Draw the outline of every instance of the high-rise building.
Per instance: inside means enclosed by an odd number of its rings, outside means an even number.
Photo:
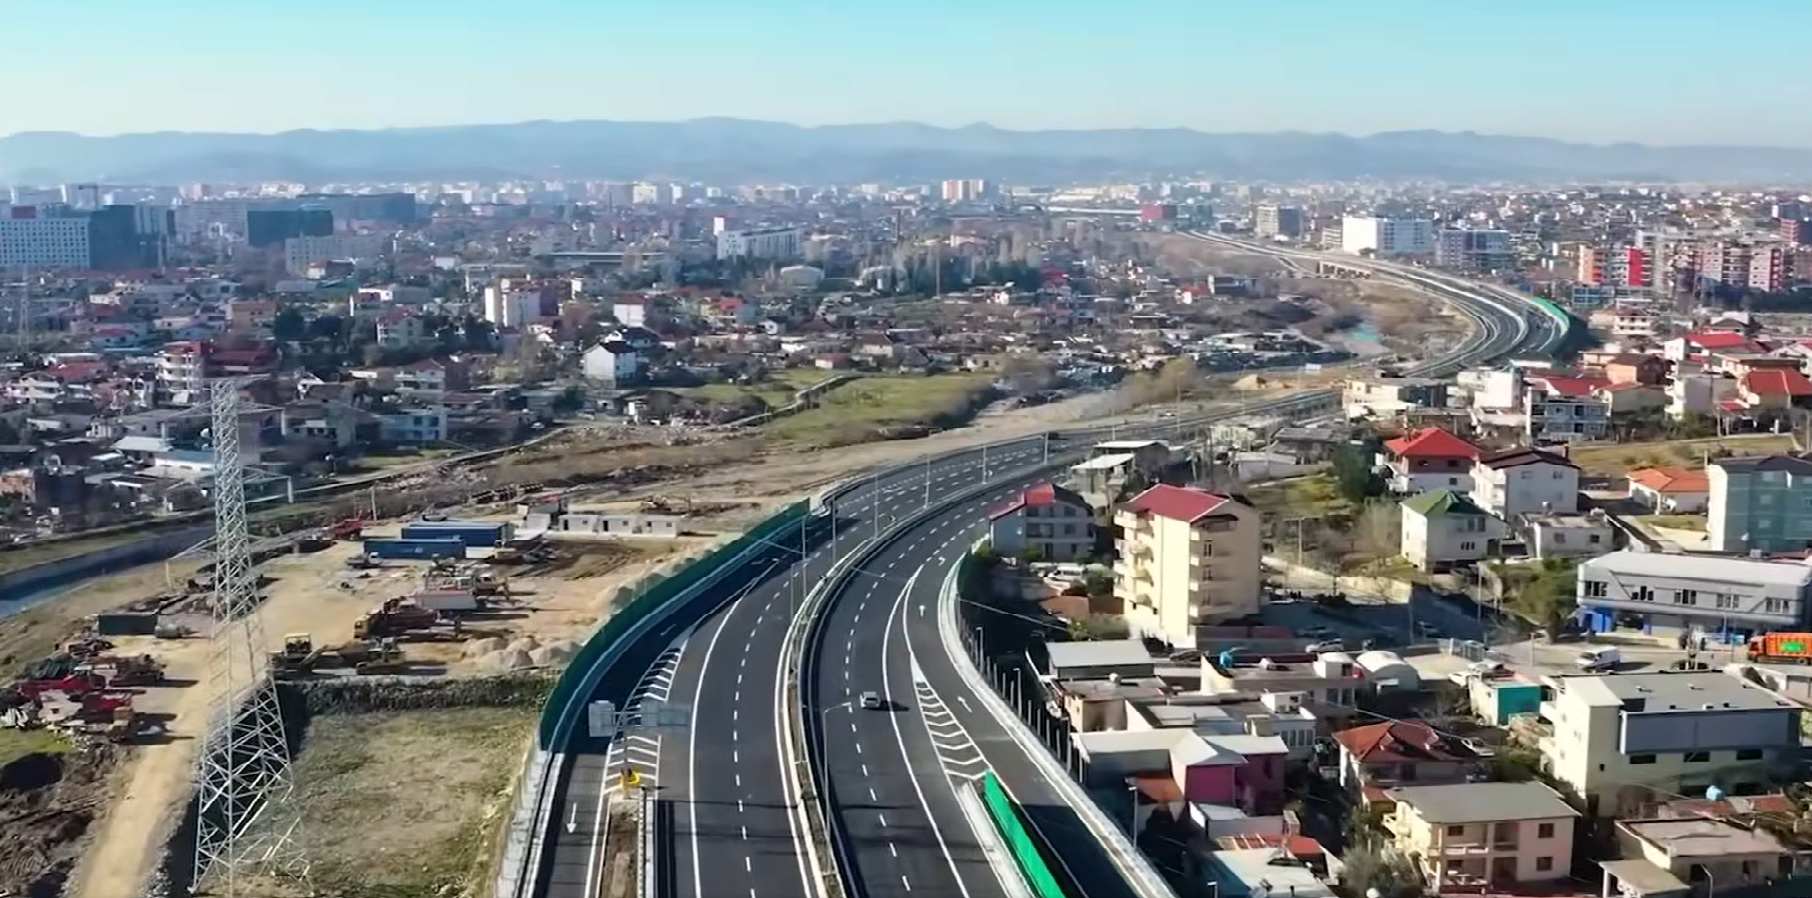
[[[1510,270],[1516,265],[1509,231],[1496,229],[1460,229],[1450,228],[1440,231],[1435,250],[1436,264],[1448,269],[1470,273],[1479,273]]]
[[[1275,238],[1279,237],[1294,238],[1302,236],[1304,229],[1304,211],[1296,206],[1266,203],[1254,206],[1254,231],[1256,236],[1263,238]]]
[[[413,193],[336,194],[307,193],[297,196],[291,206],[301,208],[320,208],[331,212],[335,221],[344,224],[356,222],[409,225],[419,221],[419,204]]]
[[[1653,273],[1646,253],[1641,248],[1625,246],[1606,248],[1585,246],[1580,248],[1575,279],[1583,285],[1642,288],[1653,286]]]
[[[294,209],[260,209],[248,210],[246,218],[246,236],[248,244],[257,248],[279,245],[288,239],[302,237],[325,237],[334,234],[335,214],[327,208],[298,208]]]
[[[1804,246],[1812,243],[1812,220],[1781,218],[1778,223],[1780,238],[1796,246]]]
[[[86,216],[48,214],[36,206],[0,207],[0,271],[18,271],[28,269],[88,269],[91,261],[90,222]]]
[[[1342,219],[1341,236],[1341,248],[1346,252],[1358,254],[1368,251],[1380,256],[1412,256],[1433,254],[1435,247],[1433,221],[1422,219],[1388,218],[1361,216],[1347,216]]]

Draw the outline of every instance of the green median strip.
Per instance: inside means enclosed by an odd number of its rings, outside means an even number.
[[[981,780],[981,794],[984,806],[1028,887],[1036,898],[1067,898],[1021,818],[1019,808],[1006,793],[993,772],[987,772]]]

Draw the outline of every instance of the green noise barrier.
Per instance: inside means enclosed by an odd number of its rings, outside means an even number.
[[[543,750],[557,751],[562,720],[570,705],[595,685],[596,668],[607,653],[644,619],[703,582],[750,547],[766,542],[785,542],[775,538],[790,528],[797,528],[810,507],[809,501],[799,501],[761,522],[742,535],[664,574],[652,573],[627,589],[637,593],[620,606],[577,651],[546,698],[538,725],[538,743]]]
[[[1007,794],[992,771],[984,773],[981,783],[981,795],[986,809],[1028,887],[1036,898],[1067,898],[1021,819],[1017,806]]]

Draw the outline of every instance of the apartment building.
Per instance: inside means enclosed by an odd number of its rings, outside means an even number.
[[[1582,562],[1576,573],[1579,620],[1591,631],[1607,631],[1619,623],[1693,631],[1735,640],[1766,630],[1797,628],[1804,623],[1812,590],[1812,569],[1802,564],[1741,558],[1619,551]]]
[[[1593,247],[1580,247],[1576,277],[1578,283],[1595,286],[1624,287],[1640,288],[1653,286],[1653,274],[1647,253],[1641,248],[1624,246],[1611,248]]]
[[[1483,782],[1405,787],[1389,790],[1396,807],[1384,820],[1385,829],[1398,852],[1418,865],[1433,894],[1445,894],[1448,888],[1471,891],[1516,884],[1562,880],[1570,876],[1574,825],[1579,814],[1549,787],[1539,782]]]
[[[1449,403],[1449,385],[1446,381],[1433,378],[1381,376],[1373,378],[1355,378],[1346,382],[1342,396],[1343,408],[1350,416],[1360,413],[1383,417],[1392,416],[1412,408],[1446,408]]]
[[[990,541],[994,549],[1004,555],[1017,555],[1031,551],[1039,560],[1053,562],[1073,562],[1089,558],[1095,551],[1095,526],[1093,522],[1093,509],[1085,499],[1075,491],[1046,482],[1040,482],[1025,489],[1011,501],[990,513]]]
[[[1340,233],[1342,250],[1353,254],[1370,253],[1380,256],[1425,256],[1435,251],[1435,233],[1432,221],[1424,219],[1404,219],[1361,216],[1347,216],[1342,219]]]
[[[716,255],[719,260],[746,258],[774,261],[786,261],[799,258],[802,254],[802,238],[800,229],[793,227],[775,227],[769,228],[738,230],[726,230],[716,235]]]
[[[1524,514],[1578,511],[1579,468],[1564,456],[1534,448],[1520,448],[1482,455],[1472,469],[1473,487],[1470,498],[1482,509],[1500,519],[1512,524]]]
[[[1254,206],[1254,232],[1257,237],[1274,239],[1279,237],[1294,238],[1301,237],[1305,229],[1305,217],[1302,207],[1269,203],[1264,203]]]
[[[1653,788],[1674,794],[1701,794],[1714,784],[1729,794],[1752,794],[1770,782],[1769,767],[1798,758],[1800,706],[1764,688],[1723,672],[1662,672],[1550,677],[1553,697],[1541,703],[1538,714],[1553,728],[1537,741],[1546,769],[1554,778],[1586,801],[1589,814],[1617,817],[1654,799]]]
[[[1516,260],[1509,231],[1496,229],[1450,229],[1442,229],[1437,236],[1434,252],[1437,265],[1453,270],[1469,273],[1481,273],[1513,269]]]
[[[1711,550],[1721,552],[1788,552],[1812,546],[1812,459],[1785,454],[1719,459],[1708,465],[1707,534]]]
[[[1579,440],[1604,440],[1610,432],[1610,410],[1607,402],[1595,392],[1608,383],[1599,378],[1554,377],[1530,378],[1529,388],[1524,392],[1525,438],[1532,443],[1561,443]]]
[[[1400,545],[1403,556],[1423,571],[1445,570],[1455,565],[1479,561],[1489,557],[1495,543],[1508,534],[1503,523],[1480,508],[1464,493],[1451,489],[1438,489],[1413,496],[1401,502]]]
[[[1236,499],[1199,489],[1159,484],[1141,493],[1117,509],[1114,521],[1121,531],[1114,568],[1116,596],[1123,602],[1129,627],[1135,634],[1154,638],[1174,646],[1197,648],[1197,628],[1258,611],[1261,587],[1260,560],[1262,548],[1259,512]]]

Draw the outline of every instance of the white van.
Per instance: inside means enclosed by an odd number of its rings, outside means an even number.
[[[1615,669],[1621,662],[1621,654],[1619,648],[1614,646],[1605,646],[1592,648],[1582,651],[1576,659],[1577,666],[1583,671],[1603,671]]]

